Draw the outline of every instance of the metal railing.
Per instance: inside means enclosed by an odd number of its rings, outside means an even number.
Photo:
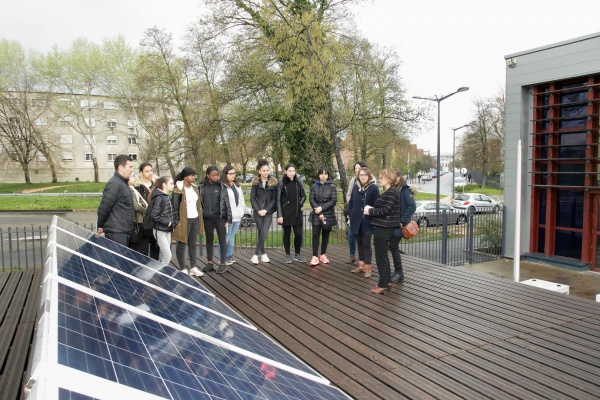
[[[449,265],[458,265],[488,261],[501,258],[501,248],[503,241],[503,218],[505,211],[504,206],[499,213],[474,213],[470,211],[453,209],[449,211],[441,211],[439,221],[427,213],[413,215],[413,219],[421,225],[419,233],[415,237],[400,242],[400,249],[406,254],[431,261]],[[0,266],[2,270],[17,268],[31,268],[40,267],[43,263],[48,227],[37,227],[0,229]],[[240,227],[235,239],[235,251],[239,253],[252,253],[258,236],[255,223],[249,225]],[[337,225],[330,234],[330,245],[347,245],[347,223],[342,209],[336,209]],[[272,249],[283,249],[283,227],[277,224],[277,217],[273,214],[273,219],[265,247]],[[303,212],[304,231],[302,242],[302,247],[312,247],[312,226],[308,209]],[[93,223],[88,229],[95,231]]]
[[[4,229],[0,227],[0,269],[2,272],[14,269],[29,269],[41,267],[44,264],[46,243],[49,226],[45,226],[16,228],[9,227]],[[94,230],[94,223],[88,229]],[[82,225],[87,229],[86,224]]]
[[[419,221],[420,229],[419,233],[409,240],[401,240],[400,245],[400,250],[414,257],[425,259],[447,265],[461,265],[467,263],[477,263],[502,258],[503,224],[505,210],[503,206],[498,213],[476,213],[472,210],[465,210],[453,209],[449,211],[440,211],[439,222],[430,217],[430,213],[413,214],[413,220]],[[423,221],[427,218],[427,222]]]

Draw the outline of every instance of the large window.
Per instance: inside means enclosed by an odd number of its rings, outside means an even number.
[[[532,151],[532,235],[530,251],[543,253],[549,256],[559,256],[578,259],[582,259],[586,213],[591,206],[587,192],[600,189],[597,176],[599,172],[598,147],[599,128],[598,113],[600,98],[600,75],[572,79],[535,86],[533,92]]]

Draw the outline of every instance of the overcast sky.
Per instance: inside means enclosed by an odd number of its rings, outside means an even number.
[[[452,154],[452,127],[458,127],[471,121],[474,99],[492,97],[505,83],[505,55],[514,53],[594,33],[600,29],[591,28],[589,14],[598,14],[598,0],[572,0],[567,2],[555,0],[422,0],[412,1],[390,0],[367,1],[354,8],[359,29],[373,42],[393,48],[402,60],[401,75],[409,96],[431,97],[448,94],[463,86],[471,87],[469,91],[452,96],[441,103],[441,154]],[[54,45],[67,48],[76,37],[84,37],[95,43],[122,33],[134,47],[138,45],[145,29],[155,26],[169,30],[179,44],[187,26],[202,12],[201,0],[107,0],[97,1],[75,0],[0,0],[0,38],[19,41],[25,48],[46,52]],[[436,154],[437,129],[435,120],[431,127],[418,134],[412,141],[422,148]]]

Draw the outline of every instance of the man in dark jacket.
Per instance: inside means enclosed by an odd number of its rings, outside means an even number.
[[[129,239],[134,227],[134,211],[132,195],[128,185],[128,181],[133,175],[133,163],[131,157],[124,155],[119,155],[114,159],[115,172],[104,188],[102,198],[98,210],[98,221],[97,219],[98,234],[104,234],[107,238],[116,242],[124,246],[128,246]]]

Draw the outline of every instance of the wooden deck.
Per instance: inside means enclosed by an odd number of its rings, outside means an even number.
[[[351,396],[358,399],[570,399],[598,399],[600,391],[600,303],[556,293],[404,256],[406,281],[387,295],[373,295],[368,292],[377,282],[376,268],[371,279],[349,273],[351,266],[345,264],[347,247],[339,245],[329,249],[330,265],[311,268],[306,264],[283,264],[283,250],[269,251],[271,263],[255,266],[249,263],[250,253],[241,252],[234,255],[238,260],[225,275],[210,273],[200,279],[216,294],[258,327],[310,365]],[[0,273],[0,358],[2,365],[0,380],[0,399],[22,399],[21,387],[34,327],[41,273],[27,272]]]
[[[1,367],[0,374],[0,398],[7,400],[23,398],[23,382],[25,378],[29,352],[31,346],[36,320],[36,312],[39,305],[39,297],[41,280],[43,275],[40,271],[32,269],[25,271],[0,272],[0,363]]]
[[[283,252],[279,250],[268,252],[272,263],[253,266],[249,261],[250,253],[235,254],[238,262],[224,275],[211,273],[200,279],[216,294],[265,332],[354,398],[419,399],[598,399],[600,393],[600,303],[578,298],[404,256],[406,282],[395,286],[389,295],[373,295],[368,292],[377,282],[376,267],[370,279],[350,273],[345,246],[334,246],[328,253],[331,265],[311,268],[306,264],[283,264]]]

